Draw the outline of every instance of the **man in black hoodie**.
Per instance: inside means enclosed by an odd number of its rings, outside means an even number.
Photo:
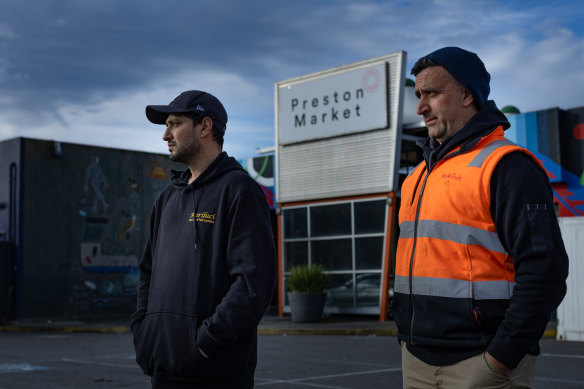
[[[428,129],[429,137],[418,142],[424,153],[424,160],[406,179],[401,189],[400,230],[396,259],[393,311],[402,350],[402,368],[405,388],[529,388],[533,386],[536,356],[539,352],[539,343],[551,314],[565,296],[568,261],[555,213],[552,193],[545,170],[535,155],[504,138],[504,130],[509,128],[509,122],[492,101],[488,101],[490,75],[477,55],[457,47],[444,47],[418,60],[411,71],[416,77],[417,113],[422,116]]]
[[[257,326],[271,300],[276,280],[276,254],[265,197],[258,185],[235,160],[222,151],[227,115],[221,102],[209,93],[194,90],[183,92],[168,105],[150,105],[146,107],[146,116],[153,123],[167,125],[162,139],[167,142],[171,160],[187,164],[188,170],[172,172],[172,184],[164,190],[154,205],[150,221],[150,234],[140,265],[140,278],[136,310],[131,323],[137,361],[144,373],[152,377],[152,388],[253,388],[257,353]]]

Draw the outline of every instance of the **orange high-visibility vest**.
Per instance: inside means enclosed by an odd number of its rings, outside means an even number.
[[[500,241],[490,211],[490,183],[493,172],[501,158],[509,153],[519,151],[528,154],[543,168],[540,161],[531,153],[504,138],[504,130],[499,126],[495,131],[483,138],[469,151],[461,153],[458,147],[437,163],[429,175],[425,162],[421,163],[404,182],[401,191],[401,203],[399,215],[400,234],[397,247],[394,292],[403,294],[478,300],[508,300],[512,294],[515,274],[513,262]]]

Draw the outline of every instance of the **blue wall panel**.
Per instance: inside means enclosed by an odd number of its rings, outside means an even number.
[[[524,122],[526,138],[526,142],[525,147],[530,150],[534,150],[546,154],[539,147],[538,127],[537,114],[535,113],[528,113],[523,117],[525,118]]]

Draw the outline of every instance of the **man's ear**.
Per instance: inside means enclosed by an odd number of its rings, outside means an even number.
[[[462,103],[464,107],[467,107],[473,104],[474,100],[474,98],[473,96],[467,88],[463,87],[462,88]]]
[[[201,122],[201,128],[200,132],[202,137],[212,134],[213,123],[212,119],[208,117],[204,117]]]

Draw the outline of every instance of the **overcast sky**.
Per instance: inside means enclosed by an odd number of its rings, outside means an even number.
[[[329,1],[303,0],[208,0],[0,0],[0,141],[21,136],[152,152],[168,153],[166,145],[161,139],[163,127],[148,123],[144,113],[146,104],[167,104],[182,91],[190,89],[208,90],[222,100],[229,114],[224,150],[239,158],[255,156],[258,148],[274,145],[274,84],[279,81],[402,50],[407,52],[407,71],[419,57],[443,46],[458,46],[476,52],[484,61],[492,77],[490,98],[500,107],[514,105],[524,112],[557,107],[566,109],[584,105],[584,6],[581,0],[554,1],[508,0],[477,1],[459,0],[372,1],[364,0]]]

